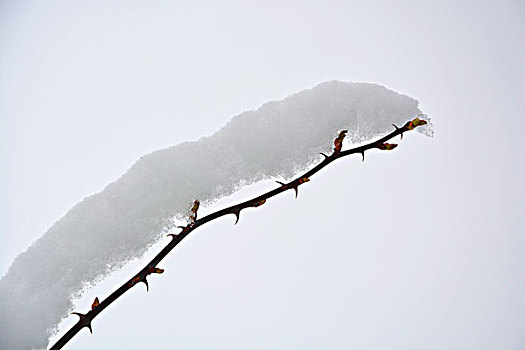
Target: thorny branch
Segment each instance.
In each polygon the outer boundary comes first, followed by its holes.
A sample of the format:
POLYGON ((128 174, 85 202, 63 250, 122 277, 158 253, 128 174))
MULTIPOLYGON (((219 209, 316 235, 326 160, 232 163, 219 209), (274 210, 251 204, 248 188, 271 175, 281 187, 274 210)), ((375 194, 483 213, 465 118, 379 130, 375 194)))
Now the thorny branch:
POLYGON ((310 177, 337 159, 353 154, 361 154, 363 162, 365 151, 375 148, 382 150, 392 150, 398 145, 385 142, 400 134, 402 140, 403 132, 411 130, 419 126, 427 124, 425 120, 417 118, 406 123, 402 128, 392 124, 396 130, 376 141, 357 147, 342 152, 342 143, 348 130, 342 130, 334 142, 334 149, 331 155, 320 153, 324 158, 320 163, 307 172, 286 184, 278 181, 279 187, 242 203, 228 207, 210 214, 197 220, 197 212, 200 203, 197 199, 192 205, 189 225, 182 227, 180 234, 168 234, 173 238, 145 267, 101 302, 96 297, 90 311, 85 314, 75 312, 71 313, 79 316, 78 322, 52 346, 49 350, 59 350, 85 326, 92 332, 91 321, 107 307, 127 291, 140 282, 144 283, 149 291, 147 276, 153 273, 161 274, 165 271, 156 266, 187 236, 197 228, 224 215, 232 214, 236 216, 236 225, 240 217, 241 210, 251 207, 257 207, 263 204, 270 198, 290 189, 294 189, 296 198, 298 194, 298 187, 306 182, 310 181, 310 177))

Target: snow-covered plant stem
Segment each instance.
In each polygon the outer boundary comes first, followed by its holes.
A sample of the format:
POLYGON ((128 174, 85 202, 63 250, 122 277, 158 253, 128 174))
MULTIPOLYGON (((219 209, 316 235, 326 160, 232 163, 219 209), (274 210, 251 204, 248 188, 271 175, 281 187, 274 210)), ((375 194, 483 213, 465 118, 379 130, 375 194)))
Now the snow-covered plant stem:
MULTIPOLYGON (((156 267, 181 241, 197 228, 213 220, 228 214, 236 215, 236 224, 239 220, 241 211, 246 208, 257 207, 263 204, 270 198, 293 188, 297 197, 299 186, 310 181, 310 177, 337 159, 354 154, 361 154, 364 162, 365 151, 376 148, 382 150, 393 150, 398 144, 390 144, 385 142, 399 135, 402 137, 404 132, 411 130, 419 126, 427 124, 423 119, 416 118, 401 127, 394 125, 394 131, 376 141, 347 150, 341 150, 342 140, 346 133, 344 129, 334 141, 335 147, 331 155, 321 154, 324 158, 320 163, 302 175, 287 183, 278 182, 279 187, 244 202, 220 210, 198 219, 191 220, 187 226, 182 227, 182 231, 178 234, 170 234, 172 240, 140 271, 101 302, 96 298, 91 310, 85 314, 75 312, 79 317, 79 321, 60 338, 49 350, 59 350, 85 326, 91 331, 91 321, 107 307, 134 286, 141 282, 149 289, 147 278, 152 273, 161 274, 164 270, 156 267)), ((193 210, 195 217, 198 206, 193 210)))

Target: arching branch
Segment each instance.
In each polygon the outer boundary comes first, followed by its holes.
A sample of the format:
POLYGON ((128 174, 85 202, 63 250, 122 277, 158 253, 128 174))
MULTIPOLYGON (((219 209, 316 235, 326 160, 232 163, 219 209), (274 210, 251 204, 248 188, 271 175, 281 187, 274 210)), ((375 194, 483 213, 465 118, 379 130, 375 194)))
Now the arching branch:
POLYGON ((236 216, 235 225, 239 220, 241 210, 251 207, 257 207, 263 204, 270 198, 290 189, 294 189, 297 198, 299 186, 309 181, 311 177, 329 164, 337 159, 354 154, 361 154, 364 162, 364 152, 376 148, 382 150, 393 150, 398 144, 390 144, 385 142, 399 135, 402 137, 404 132, 411 130, 418 126, 428 124, 425 120, 417 118, 408 122, 402 127, 395 126, 394 131, 376 141, 358 147, 343 151, 342 143, 347 131, 343 130, 334 141, 335 148, 330 156, 320 152, 324 159, 317 165, 302 175, 287 183, 279 182, 280 187, 241 203, 219 210, 197 220, 197 211, 199 207, 199 200, 194 201, 191 211, 190 223, 186 226, 182 227, 182 231, 178 234, 168 234, 172 239, 145 267, 101 302, 99 303, 97 298, 93 304, 92 310, 85 314, 75 312, 79 317, 79 321, 49 349, 56 350, 60 349, 85 326, 92 332, 91 322, 97 315, 127 291, 139 283, 144 283, 149 291, 147 276, 153 273, 161 274, 164 270, 156 267, 181 241, 197 228, 220 217, 231 214, 236 216))

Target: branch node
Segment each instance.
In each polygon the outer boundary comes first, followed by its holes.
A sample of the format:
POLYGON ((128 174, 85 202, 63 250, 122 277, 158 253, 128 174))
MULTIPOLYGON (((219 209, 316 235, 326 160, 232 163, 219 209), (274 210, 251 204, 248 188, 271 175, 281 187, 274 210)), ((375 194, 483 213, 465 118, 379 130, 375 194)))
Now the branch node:
POLYGON ((298 194, 298 186, 310 181, 310 179, 306 177, 302 177, 297 180, 297 184, 293 187, 295 191, 295 198, 297 198, 298 194))
POLYGON ((70 313, 76 315, 79 317, 79 324, 83 327, 87 327, 92 335, 93 331, 92 333, 91 321, 86 317, 86 315, 81 313, 75 312, 70 313))

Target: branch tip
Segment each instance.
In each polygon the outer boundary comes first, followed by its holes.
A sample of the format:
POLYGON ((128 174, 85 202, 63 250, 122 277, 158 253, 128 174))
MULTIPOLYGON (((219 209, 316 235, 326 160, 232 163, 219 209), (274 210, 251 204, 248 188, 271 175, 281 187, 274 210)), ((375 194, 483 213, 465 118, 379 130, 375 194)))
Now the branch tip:
POLYGON ((427 121, 420 119, 418 117, 414 119, 413 120, 406 123, 405 126, 407 130, 411 130, 417 127, 418 126, 426 125, 427 123, 427 121))

